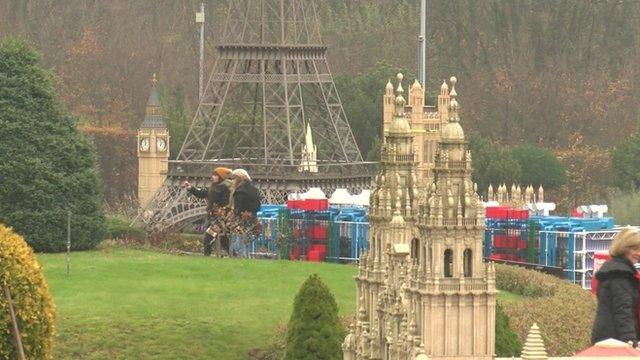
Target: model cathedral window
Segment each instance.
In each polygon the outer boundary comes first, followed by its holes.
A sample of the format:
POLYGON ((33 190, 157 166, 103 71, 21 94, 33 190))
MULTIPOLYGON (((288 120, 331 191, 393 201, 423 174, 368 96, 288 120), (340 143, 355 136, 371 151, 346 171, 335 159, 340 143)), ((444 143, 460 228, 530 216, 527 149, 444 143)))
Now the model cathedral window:
POLYGON ((403 94, 402 77, 399 73, 395 95, 389 82, 384 97, 385 133, 380 166, 370 201, 369 250, 361 255, 357 277, 357 317, 343 343, 344 359, 490 359, 494 356, 495 300, 495 273, 492 263, 485 264, 481 256, 484 231, 484 211, 477 193, 477 186, 471 182, 472 165, 463 130, 460 124, 455 77, 450 78, 451 92, 445 81, 438 97, 438 108, 425 106, 422 87, 416 81, 411 87, 408 107, 403 94), (408 116, 404 108, 412 108, 408 116), (414 147, 414 142, 425 147, 414 147))

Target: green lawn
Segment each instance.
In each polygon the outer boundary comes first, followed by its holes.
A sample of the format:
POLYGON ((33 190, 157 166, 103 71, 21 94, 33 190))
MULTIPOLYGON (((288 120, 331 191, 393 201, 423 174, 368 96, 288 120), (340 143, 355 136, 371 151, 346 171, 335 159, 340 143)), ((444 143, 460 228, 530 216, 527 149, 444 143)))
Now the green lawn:
POLYGON ((516 294, 503 290, 499 290, 497 295, 497 299, 501 300, 505 303, 511 302, 515 302, 523 299, 524 298, 520 295, 516 294))
POLYGON ((58 311, 58 320, 55 359, 246 359, 249 349, 266 346, 273 336, 277 325, 288 321, 294 297, 299 287, 309 274, 316 273, 327 283, 336 298, 342 315, 355 312, 355 266, 318 263, 260 260, 223 259, 177 256, 152 252, 123 249, 72 253, 71 277, 65 278, 66 258, 63 254, 39 255, 58 311))

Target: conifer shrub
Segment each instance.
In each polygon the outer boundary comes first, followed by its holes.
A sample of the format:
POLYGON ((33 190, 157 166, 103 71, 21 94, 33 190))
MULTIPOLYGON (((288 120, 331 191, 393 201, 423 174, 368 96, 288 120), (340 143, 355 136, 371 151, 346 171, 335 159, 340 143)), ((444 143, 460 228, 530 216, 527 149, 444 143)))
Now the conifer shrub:
POLYGON ((41 267, 38 263, 33 251, 22 238, 11 229, 0 224, 0 360, 18 359, 18 351, 15 345, 15 336, 9 310, 8 302, 5 296, 5 286, 10 290, 14 310, 16 314, 18 327, 21 335, 21 339, 27 359, 52 359, 52 350, 56 319, 55 308, 41 267))
POLYGON ((504 312, 499 302, 496 306, 495 333, 495 351, 497 357, 519 357, 522 350, 522 344, 518 337, 518 335, 510 326, 508 317, 504 312))
POLYGON ((525 342, 527 333, 534 322, 538 324, 549 356, 569 356, 589 346, 592 327, 595 316, 597 301, 594 295, 578 286, 561 279, 532 270, 514 266, 496 264, 496 284, 498 288, 524 297, 524 299, 502 303, 505 313, 508 317, 510 326, 516 331, 521 342, 525 342))
POLYGON ((341 343, 345 336, 345 332, 338 316, 338 307, 334 297, 327 286, 322 282, 318 275, 313 274, 303 284, 296 296, 294 302, 293 311, 288 326, 284 359, 288 360, 309 359, 342 359, 341 343))
POLYGON ((8 38, 0 43, 0 148, 0 175, 0 221, 20 233, 34 250, 40 252, 60 252, 66 249, 68 211, 71 215, 72 250, 81 250, 93 248, 103 239, 105 227, 100 186, 94 145, 76 129, 76 118, 71 116, 58 99, 51 72, 42 68, 40 64, 40 57, 26 41, 8 38))

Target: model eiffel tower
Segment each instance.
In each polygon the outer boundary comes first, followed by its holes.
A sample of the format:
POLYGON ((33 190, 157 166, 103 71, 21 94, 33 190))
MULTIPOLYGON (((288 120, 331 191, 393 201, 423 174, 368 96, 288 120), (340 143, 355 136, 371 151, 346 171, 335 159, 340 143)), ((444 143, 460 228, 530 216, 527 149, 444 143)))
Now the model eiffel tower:
POLYGON ((186 193, 179 185, 181 180, 188 179, 200 186, 208 183, 212 167, 221 166, 246 169, 262 193, 264 202, 280 203, 285 200, 287 192, 304 190, 312 186, 321 187, 328 195, 339 186, 354 191, 370 187, 375 164, 364 162, 344 113, 326 58, 326 47, 322 44, 315 4, 308 0, 235 0, 229 2, 221 40, 216 47, 217 57, 196 113, 177 158, 170 161, 166 180, 145 206, 140 217, 146 224, 161 229, 183 224, 204 215, 204 204, 186 193), (313 165, 309 166, 309 157, 313 156, 313 165), (316 144, 308 144, 310 139, 314 139, 316 144))

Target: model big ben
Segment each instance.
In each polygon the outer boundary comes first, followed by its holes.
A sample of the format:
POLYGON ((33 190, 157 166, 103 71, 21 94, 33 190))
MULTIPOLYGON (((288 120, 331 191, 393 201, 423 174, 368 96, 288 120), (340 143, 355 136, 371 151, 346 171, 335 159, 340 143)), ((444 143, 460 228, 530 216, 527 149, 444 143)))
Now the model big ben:
POLYGON ((138 198, 141 205, 145 204, 164 181, 166 177, 168 167, 169 147, 169 135, 167 127, 162 118, 162 109, 156 86, 157 81, 154 73, 152 81, 152 88, 147 102, 145 118, 138 131, 137 140, 137 152, 139 163, 138 188, 138 198))

